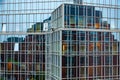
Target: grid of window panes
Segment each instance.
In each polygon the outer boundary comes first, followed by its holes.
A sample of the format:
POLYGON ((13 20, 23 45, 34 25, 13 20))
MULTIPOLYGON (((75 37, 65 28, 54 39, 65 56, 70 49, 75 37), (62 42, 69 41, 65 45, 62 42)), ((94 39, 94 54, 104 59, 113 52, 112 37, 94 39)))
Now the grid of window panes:
POLYGON ((43 32, 43 27, 45 24, 43 23, 48 23, 48 27, 50 27, 51 14, 53 10, 59 6, 61 4, 65 2, 71 2, 68 0, 69 1, 65 0, 0 0, 0 80, 34 80, 45 80, 45 73, 46 75, 45 68, 45 36, 43 35, 38 34, 39 32, 43 32))
POLYGON ((51 44, 52 46, 52 41, 51 34, 46 34, 45 40, 46 38, 45 49, 45 54, 46 52, 45 57, 45 62, 46 60, 45 64, 46 62, 45 69, 46 73, 45 80, 51 80, 51 56, 52 58, 51 54, 52 52, 51 51, 52 49, 51 44))
POLYGON ((70 79, 75 80, 73 79, 82 80, 99 80, 97 79, 104 80, 119 80, 120 78, 120 67, 119 63, 120 58, 119 53, 120 55, 120 37, 118 38, 116 38, 116 36, 120 36, 120 33, 118 32, 112 33, 114 32, 108 32, 90 31, 81 31, 67 30, 63 30, 62 33, 62 78, 63 80, 70 79))
POLYGON ((120 35, 119 31, 120 27, 120 0, 83 0, 83 5, 78 4, 73 2, 73 0, 0 0, 0 79, 7 80, 34 80, 32 79, 40 80, 44 80, 47 71, 48 79, 47 80, 51 79, 52 80, 59 80, 62 76, 63 80, 70 79, 76 79, 91 80, 99 78, 103 80, 105 79, 120 80, 120 54, 120 35), (68 28, 78 28, 101 29, 105 29, 102 31, 68 31, 62 31, 62 41, 61 38, 61 33, 56 31, 56 29, 52 29, 53 33, 51 34, 47 33, 47 38, 43 32, 43 36, 41 33, 46 25, 50 28, 50 27, 59 28, 63 27, 68 28), (62 55, 58 54, 62 51, 62 55), (48 63, 45 64, 46 59, 48 63), (44 69, 47 69, 46 73, 44 69), (47 57, 45 59, 45 54, 47 57), (46 67, 47 64, 47 68, 44 67, 46 67), (62 61, 61 59, 62 56, 62 61), (62 67, 62 72, 61 70, 62 67))
POLYGON ((87 28, 92 29, 90 28, 95 29, 120 29, 119 25, 120 21, 119 18, 120 20, 120 13, 119 15, 120 9, 118 8, 120 8, 118 3, 120 3, 120 1, 115 0, 114 2, 112 1, 114 0, 107 0, 113 2, 114 4, 114 5, 111 3, 109 3, 109 5, 97 3, 99 4, 96 6, 92 6, 97 4, 95 4, 95 3, 90 5, 86 4, 85 5, 75 4, 66 4, 62 5, 56 9, 54 11, 52 14, 52 26, 53 24, 55 28, 63 27, 68 28, 87 28), (65 19, 60 19, 63 18, 65 19), (60 21, 63 20, 65 21, 60 21))
POLYGON ((120 10, 119 11, 118 5, 114 6, 110 6, 112 7, 110 8, 106 5, 105 5, 101 7, 102 6, 98 6, 86 5, 88 6, 83 5, 69 4, 66 4, 62 5, 55 10, 54 11, 52 14, 52 25, 56 28, 64 27, 67 28, 88 28, 92 29, 90 28, 99 29, 115 29, 119 28, 119 21, 120 23, 119 19, 120 15, 118 14, 120 10), (61 18, 64 18, 64 21, 62 21, 63 19, 61 18), (64 10, 63 8, 64 6, 64 10), (62 14, 59 14, 60 13, 62 14))
POLYGON ((62 28, 63 26, 63 19, 62 21, 63 17, 63 7, 62 9, 63 5, 60 6, 51 13, 52 14, 51 17, 51 24, 53 28, 62 28))
POLYGON ((61 58, 60 51, 61 53, 60 48, 60 41, 61 43, 60 39, 61 41, 60 36, 60 31, 59 31, 52 33, 52 46, 51 44, 52 48, 51 60, 52 58, 51 65, 51 74, 52 78, 50 79, 55 80, 60 80, 61 73, 60 69, 61 71, 61 65, 60 67, 61 63, 61 59, 59 58, 61 58))
POLYGON ((32 35, 2 35, 0 36, 4 36, 5 41, 1 43, 0 44, 1 48, 0 52, 1 50, 0 57, 0 79, 3 80, 29 80, 27 79, 45 80, 45 35, 35 35, 31 34, 32 35), (24 38, 22 37, 25 36, 24 38))
POLYGON ((64 27, 67 28, 88 28, 92 29, 90 28, 94 29, 92 28, 97 29, 115 29, 120 28, 119 25, 119 23, 120 15, 118 14, 120 10, 118 9, 120 8, 116 9, 117 6, 111 6, 111 8, 107 7, 105 6, 107 5, 100 7, 102 6, 97 7, 99 6, 86 5, 88 6, 84 5, 80 5, 70 4, 65 4, 64 7, 64 27))

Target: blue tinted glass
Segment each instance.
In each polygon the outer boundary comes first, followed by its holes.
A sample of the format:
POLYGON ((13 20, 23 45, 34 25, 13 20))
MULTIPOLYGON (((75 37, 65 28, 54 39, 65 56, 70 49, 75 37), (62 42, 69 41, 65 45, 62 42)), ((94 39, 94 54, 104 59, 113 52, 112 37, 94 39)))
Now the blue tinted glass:
POLYGON ((75 15, 75 6, 72 6, 71 4, 70 9, 70 15, 75 15))

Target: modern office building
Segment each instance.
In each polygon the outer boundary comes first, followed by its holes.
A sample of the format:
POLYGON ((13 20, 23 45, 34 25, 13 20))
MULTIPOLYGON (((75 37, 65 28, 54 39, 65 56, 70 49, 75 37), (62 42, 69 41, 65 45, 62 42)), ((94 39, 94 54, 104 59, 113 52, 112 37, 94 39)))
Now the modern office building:
POLYGON ((0 24, 1 28, 0 37, 1 37, 0 42, 0 80, 120 80, 120 13, 119 15, 120 9, 120 1, 118 0, 61 0, 21 0, 22 1, 16 0, 7 0, 0 2, 0 20, 1 18, 0 24))

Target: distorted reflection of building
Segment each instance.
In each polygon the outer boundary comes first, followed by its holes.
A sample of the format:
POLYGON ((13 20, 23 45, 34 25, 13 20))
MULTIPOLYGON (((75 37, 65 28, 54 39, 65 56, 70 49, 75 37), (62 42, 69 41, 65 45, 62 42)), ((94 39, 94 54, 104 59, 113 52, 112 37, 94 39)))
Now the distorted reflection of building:
POLYGON ((33 24, 31 28, 27 29, 27 32, 42 32, 43 28, 43 23, 41 22, 37 22, 39 23, 35 23, 34 26, 33 24))
POLYGON ((58 35, 61 35, 60 40, 57 41, 57 36, 51 37, 59 43, 51 43, 53 44, 52 47, 58 47, 57 46, 57 44, 61 44, 61 46, 58 50, 58 54, 55 49, 53 48, 53 52, 56 52, 56 53, 51 54, 53 60, 52 61, 52 67, 51 71, 52 75, 52 80, 60 80, 58 79, 66 80, 70 79, 75 80, 73 79, 87 80, 85 79, 92 80, 96 80, 101 79, 99 80, 107 79, 111 80, 112 79, 118 79, 119 69, 120 68, 116 65, 119 65, 119 59, 118 54, 119 56, 119 51, 120 47, 119 46, 120 42, 118 41, 119 37, 116 40, 115 37, 116 35, 119 36, 119 33, 115 35, 114 36, 111 30, 110 32, 110 29, 111 25, 107 22, 109 21, 102 20, 103 16, 101 15, 103 14, 102 11, 96 10, 96 7, 92 6, 75 4, 63 4, 55 10, 53 12, 51 16, 51 21, 52 25, 55 29, 60 28, 62 29, 60 33, 59 31, 52 34, 58 35), (60 51, 59 50, 59 49, 63 51, 62 52, 60 51), (55 71, 57 71, 58 70, 57 74, 55 71), (58 77, 53 77, 56 76, 58 77))
MULTIPOLYGON (((18 37, 8 37, 7 40, 0 43, 0 51, 1 75, 0 77, 4 77, 4 79, 19 80, 119 80, 120 68, 120 55, 119 57, 120 51, 120 33, 118 30, 114 30, 110 29, 113 27, 117 27, 119 26, 114 26, 110 22, 109 17, 108 15, 108 19, 102 15, 104 15, 103 10, 99 9, 101 10, 96 9, 96 6, 88 5, 84 4, 83 0, 74 0, 74 3, 72 4, 65 3, 61 5, 52 12, 50 17, 46 19, 41 22, 34 22, 34 23, 31 27, 27 29, 26 34, 24 38, 18 37)), ((109 9, 111 7, 105 7, 109 9)), ((101 7, 103 6, 98 6, 101 7)))

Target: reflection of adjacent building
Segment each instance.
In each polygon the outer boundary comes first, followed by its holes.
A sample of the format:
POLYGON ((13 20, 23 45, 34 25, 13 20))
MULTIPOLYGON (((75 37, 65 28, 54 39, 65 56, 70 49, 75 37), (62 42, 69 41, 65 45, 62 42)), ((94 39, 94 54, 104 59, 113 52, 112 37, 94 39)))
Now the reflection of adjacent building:
POLYGON ((42 22, 38 22, 32 25, 30 29, 29 27, 27 30, 27 33, 35 33, 42 32, 42 34, 30 34, 26 35, 24 39, 23 38, 15 37, 8 37, 6 41, 3 41, 0 45, 2 46, 0 47, 1 53, 0 60, 1 65, 1 69, 3 74, 1 74, 0 75, 2 75, 2 78, 7 79, 16 80, 29 80, 33 79, 40 80, 44 80, 45 78, 45 40, 45 36, 44 32, 50 29, 50 23, 51 17, 42 22))
MULTIPOLYGON (((110 26, 112 26, 106 21, 102 21, 102 11, 95 10, 95 8, 96 7, 92 6, 69 4, 64 4, 54 10, 51 16, 51 20, 52 24, 51 24, 55 29, 59 28, 63 28, 65 29, 61 30, 61 34, 56 32, 54 33, 61 35, 60 40, 56 41, 61 44, 60 50, 62 50, 63 51, 59 53, 61 54, 52 54, 53 64, 51 72, 52 72, 52 80, 59 79, 66 80, 70 79, 75 80, 73 79, 87 80, 85 79, 92 80, 99 79, 103 80, 108 79, 118 79, 119 71, 119 56, 118 58, 120 48, 118 44, 119 42, 113 37, 115 37, 110 30, 110 26), (54 72, 58 70, 58 73, 54 72), (61 78, 59 75, 58 74, 62 74, 61 75, 61 78), (55 60, 57 58, 60 60, 55 60), (54 64, 54 63, 58 63, 59 64, 54 64), (60 56, 61 58, 61 59, 59 58, 60 56), (61 13, 63 14, 58 14, 61 13), (58 77, 53 77, 56 76, 58 77)), ((54 48, 54 46, 57 46, 57 43, 52 43, 54 48)), ((53 37, 53 39, 57 39, 57 37, 53 37)), ((53 52, 57 51, 53 49, 53 52)))
POLYGON ((11 78, 11 80, 17 80, 15 79, 19 80, 32 79, 30 78, 37 79, 44 80, 45 76, 44 78, 45 73, 44 75, 45 69, 45 42, 44 35, 29 35, 25 37, 23 41, 23 38, 13 37, 9 37, 6 42, 1 43, 1 69, 3 74, 2 75, 3 78, 6 79, 11 78))
MULTIPOLYGON (((44 37, 45 39, 44 35, 28 35, 27 37, 26 35, 25 42, 19 45, 22 47, 20 49, 21 53, 20 51, 22 57, 22 61, 20 62, 24 63, 20 65, 23 66, 23 70, 26 70, 28 78, 30 79, 31 78, 36 79, 40 80, 38 79, 42 80, 41 78, 43 77, 44 80, 45 65, 45 41, 44 37), (25 66, 27 67, 24 67, 25 66)), ((24 74, 24 80, 25 78, 26 74, 25 76, 24 74)))
POLYGON ((37 22, 39 23, 35 23, 34 26, 33 24, 31 28, 27 29, 27 32, 42 32, 43 28, 43 23, 41 22, 37 22))
POLYGON ((19 46, 15 45, 19 42, 22 42, 23 40, 23 38, 14 37, 10 37, 6 39, 8 40, 6 42, 5 40, 2 44, 1 42, 1 57, 0 55, 1 59, 1 71, 2 75, 1 73, 1 78, 6 79, 12 79, 12 75, 14 75, 13 78, 13 80, 18 77, 17 73, 19 72, 19 62, 18 58, 19 60, 19 55, 17 50, 19 49, 19 46), (11 74, 9 73, 14 72, 11 74))
POLYGON ((118 48, 118 43, 111 34, 110 32, 106 33, 102 32, 98 32, 80 31, 65 31, 65 29, 62 33, 63 37, 62 35, 62 67, 62 78, 64 78, 66 79, 68 75, 72 78, 80 77, 82 78, 79 78, 84 80, 86 76, 91 80, 95 79, 94 78, 94 76, 100 76, 99 79, 102 79, 109 75, 113 76, 119 74, 118 69, 120 68, 116 65, 119 65, 118 60, 118 52, 119 46, 118 48), (68 40, 71 39, 72 41, 68 40), (114 70, 112 69, 113 67, 114 69, 114 70), (73 35, 68 35, 71 34, 73 35), (68 67, 71 66, 70 68, 68 67), (70 72, 71 70, 71 74, 70 72), (68 33, 70 34, 67 34, 68 33), (110 65, 112 66, 109 66, 110 65))
MULTIPOLYGON (((0 61, 1 65, 2 76, 7 78, 6 79, 13 77, 12 78, 12 80, 14 79, 23 80, 35 80, 33 79, 40 80, 99 80, 97 79, 104 80, 119 80, 119 76, 120 72, 119 64, 120 56, 119 57, 120 49, 120 43, 116 37, 116 36, 120 36, 120 33, 111 30, 112 25, 107 20, 103 20, 103 14, 102 10, 96 10, 96 6, 85 5, 81 5, 76 3, 74 4, 63 4, 52 12, 51 17, 50 17, 42 22, 38 22, 33 24, 31 28, 27 29, 27 34, 24 39, 15 37, 8 38, 7 40, 0 44, 1 45, 0 49, 1 55, 0 61)), ((77 2, 80 3, 84 3, 82 2, 77 2)))
POLYGON ((101 19, 102 15, 102 12, 100 11, 95 10, 95 7, 91 6, 76 5, 72 4, 64 4, 66 5, 62 5, 57 9, 53 12, 52 19, 52 24, 58 27, 73 28, 102 28, 101 23, 102 23, 101 19), (60 14, 58 13, 61 13, 63 10, 62 6, 63 8, 64 6, 64 14, 60 14), (57 13, 58 14, 60 15, 57 15, 59 16, 53 15, 57 13), (60 21, 64 18, 64 21, 60 22, 60 21), (62 22, 62 26, 61 24, 62 22))

